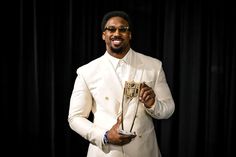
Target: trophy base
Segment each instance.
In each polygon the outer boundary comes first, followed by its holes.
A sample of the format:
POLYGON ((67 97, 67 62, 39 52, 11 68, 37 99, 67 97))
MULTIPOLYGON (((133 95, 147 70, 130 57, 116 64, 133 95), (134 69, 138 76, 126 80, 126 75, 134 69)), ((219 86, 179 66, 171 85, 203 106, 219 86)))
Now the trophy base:
POLYGON ((132 135, 136 135, 135 132, 131 132, 123 130, 119 130, 119 134, 124 135, 131 136, 132 135))

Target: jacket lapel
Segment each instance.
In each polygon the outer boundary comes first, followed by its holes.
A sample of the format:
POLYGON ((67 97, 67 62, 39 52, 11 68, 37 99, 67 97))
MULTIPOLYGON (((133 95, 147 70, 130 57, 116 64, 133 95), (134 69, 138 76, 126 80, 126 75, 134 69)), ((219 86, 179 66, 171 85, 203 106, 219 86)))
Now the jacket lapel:
POLYGON ((137 54, 132 51, 132 59, 133 57, 130 67, 129 72, 129 76, 128 81, 131 81, 140 82, 142 77, 143 70, 142 66, 143 68, 143 64, 142 62, 138 56, 137 54))
MULTIPOLYGON (((104 54, 103 58, 102 67, 103 67, 102 72, 103 70, 103 76, 104 84, 102 85, 106 86, 107 92, 110 92, 105 94, 107 94, 114 99, 120 103, 121 103, 123 91, 121 82, 120 82, 118 77, 112 64, 104 54)), ((103 92, 102 90, 101 92, 103 92)))

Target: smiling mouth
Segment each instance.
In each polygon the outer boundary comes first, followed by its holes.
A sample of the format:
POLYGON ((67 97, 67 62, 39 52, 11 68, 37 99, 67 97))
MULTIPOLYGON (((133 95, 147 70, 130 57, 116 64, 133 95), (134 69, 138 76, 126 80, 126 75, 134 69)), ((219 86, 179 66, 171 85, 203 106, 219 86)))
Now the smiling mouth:
POLYGON ((120 46, 122 42, 122 40, 118 39, 113 39, 112 42, 114 46, 120 46))
POLYGON ((115 44, 113 45, 120 45, 121 41, 119 40, 120 41, 116 40, 112 42, 115 44))

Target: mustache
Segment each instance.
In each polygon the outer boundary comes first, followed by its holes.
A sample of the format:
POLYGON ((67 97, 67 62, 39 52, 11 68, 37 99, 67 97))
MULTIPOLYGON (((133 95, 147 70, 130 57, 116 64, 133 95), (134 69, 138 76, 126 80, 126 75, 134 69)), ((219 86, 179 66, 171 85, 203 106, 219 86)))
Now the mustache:
POLYGON ((124 39, 118 36, 114 36, 116 37, 112 37, 111 40, 122 40, 124 39))

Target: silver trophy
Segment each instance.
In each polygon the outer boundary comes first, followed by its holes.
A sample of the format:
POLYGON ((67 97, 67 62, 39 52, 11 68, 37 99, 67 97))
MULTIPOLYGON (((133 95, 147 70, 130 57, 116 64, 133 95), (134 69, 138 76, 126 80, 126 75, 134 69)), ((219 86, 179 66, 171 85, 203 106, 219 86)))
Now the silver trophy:
MULTIPOLYGON (((139 96, 141 85, 141 83, 139 83, 132 81, 130 82, 126 81, 125 83, 124 92, 123 90, 122 105, 122 112, 121 116, 122 120, 122 126, 121 124, 122 129, 121 131, 123 135, 124 133, 124 126, 123 122, 124 114, 124 105, 128 105, 132 99, 136 97, 138 98, 139 96)), ((130 130, 130 132, 127 132, 126 135, 134 134, 132 132, 131 133, 133 125, 130 130)), ((139 99, 137 99, 137 104, 136 113, 138 108, 138 103, 139 99)))

